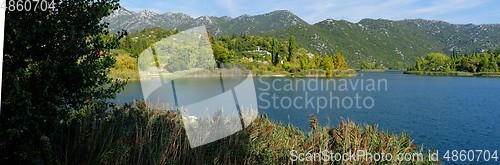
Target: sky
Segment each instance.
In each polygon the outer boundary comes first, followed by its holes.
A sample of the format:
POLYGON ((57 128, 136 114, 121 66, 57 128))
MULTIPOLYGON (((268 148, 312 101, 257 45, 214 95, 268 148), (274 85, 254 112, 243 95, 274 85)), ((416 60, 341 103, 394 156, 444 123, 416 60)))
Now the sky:
POLYGON ((190 15, 195 18, 201 16, 229 16, 234 18, 244 14, 255 15, 263 14, 277 10, 288 10, 294 13, 309 23, 313 24, 329 18, 337 20, 347 20, 351 22, 357 22, 363 18, 398 20, 419 18, 433 20, 439 20, 457 24, 500 24, 500 0, 120 0, 121 7, 134 11, 149 10, 159 13, 172 12, 176 13, 179 12, 190 15))

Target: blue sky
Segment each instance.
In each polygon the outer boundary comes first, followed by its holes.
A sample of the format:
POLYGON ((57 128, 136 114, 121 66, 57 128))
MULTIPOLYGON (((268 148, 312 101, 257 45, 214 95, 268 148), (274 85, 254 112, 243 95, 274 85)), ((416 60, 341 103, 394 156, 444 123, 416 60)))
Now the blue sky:
POLYGON ((193 17, 197 17, 205 15, 214 16, 225 16, 236 17, 245 14, 255 15, 267 13, 276 10, 290 10, 309 23, 315 23, 330 18, 338 20, 343 19, 353 22, 357 22, 364 18, 371 18, 376 19, 380 18, 394 20, 418 18, 447 21, 451 23, 464 24, 470 23, 479 24, 487 24, 500 23, 500 0, 179 0, 121 0, 121 6, 132 11, 149 10, 159 13, 172 12, 180 12, 188 14, 193 17))

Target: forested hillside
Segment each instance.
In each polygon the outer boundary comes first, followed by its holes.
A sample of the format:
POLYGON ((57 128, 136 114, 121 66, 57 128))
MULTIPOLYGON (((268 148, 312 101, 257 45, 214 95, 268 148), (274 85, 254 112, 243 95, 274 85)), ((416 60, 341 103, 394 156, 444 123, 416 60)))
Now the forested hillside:
MULTIPOLYGON (((286 40, 273 37, 265 37, 258 35, 253 35, 243 34, 230 36, 225 35, 219 36, 211 36, 210 41, 216 62, 218 68, 229 68, 237 65, 244 66, 258 74, 263 75, 289 75, 291 74, 301 76, 325 76, 329 77, 338 76, 347 76, 355 73, 351 71, 347 71, 348 65, 344 57, 341 53, 325 54, 320 54, 308 50, 301 46, 296 40, 294 36, 289 36, 286 40)), ((169 30, 161 28, 149 28, 128 35, 120 40, 120 47, 113 52, 117 59, 117 62, 111 73, 113 77, 138 79, 137 58, 146 49, 164 38, 177 34, 177 30, 169 30)), ((178 65, 180 62, 170 65, 166 65, 164 69, 169 70, 172 65, 178 65)))
POLYGON ((403 69, 410 65, 423 54, 434 52, 441 52, 449 54, 453 51, 463 53, 485 52, 489 49, 500 49, 500 25, 496 24, 482 25, 475 25, 471 24, 463 25, 452 24, 441 21, 414 19, 396 21, 379 19, 364 19, 356 23, 340 20, 329 19, 313 24, 309 24, 290 11, 280 10, 265 14, 252 16, 248 15, 243 15, 236 18, 205 16, 194 18, 188 15, 180 13, 172 13, 158 14, 150 11, 132 12, 122 8, 118 10, 112 15, 103 20, 109 22, 111 31, 127 30, 133 33, 146 28, 159 27, 170 29, 183 30, 193 27, 205 25, 213 36, 229 36, 247 34, 260 35, 278 38, 285 41, 291 36, 295 36, 297 42, 312 53, 327 54, 342 53, 350 64, 357 68, 366 63, 375 63, 380 66, 396 69, 403 69))

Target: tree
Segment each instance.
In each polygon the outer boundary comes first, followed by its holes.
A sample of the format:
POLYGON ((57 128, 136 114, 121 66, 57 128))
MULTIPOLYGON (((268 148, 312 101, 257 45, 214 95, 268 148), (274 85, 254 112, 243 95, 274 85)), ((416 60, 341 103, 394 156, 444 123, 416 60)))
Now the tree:
POLYGON ((425 70, 425 65, 426 67, 427 62, 424 58, 420 57, 418 59, 417 57, 416 64, 416 68, 414 68, 418 71, 422 71, 425 70))
POLYGON ((320 65, 321 69, 325 70, 327 72, 327 76, 333 76, 333 70, 335 69, 335 65, 332 59, 329 55, 325 54, 322 58, 321 63, 320 65))
POLYGON ((153 28, 150 28, 144 29, 136 33, 131 34, 127 34, 126 37, 125 37, 120 40, 120 44, 119 49, 122 49, 130 53, 130 56, 134 58, 138 58, 139 54, 140 54, 146 49, 156 42, 160 41, 160 40, 177 33, 177 31, 175 30, 168 30, 157 27, 153 28))
POLYGON ((297 52, 297 59, 301 70, 306 70, 314 68, 314 62, 308 55, 308 54, 307 50, 303 48, 299 48, 297 52))
POLYGON ((122 88, 123 84, 107 77, 109 70, 114 64, 115 60, 109 51, 117 47, 120 36, 108 34, 105 24, 101 23, 101 19, 119 7, 118 0, 104 0, 96 1, 76 0, 68 1, 54 0, 56 11, 16 12, 8 11, 6 15, 5 50, 2 90, 2 109, 0 117, 0 153, 1 161, 10 161, 16 164, 23 160, 35 160, 46 157, 49 152, 41 152, 46 149, 45 144, 52 144, 54 128, 64 124, 71 114, 79 113, 94 114, 104 113, 110 105, 105 101, 115 97, 116 93, 122 88))
POLYGON ((137 60, 131 57, 128 53, 120 51, 121 50, 115 50, 115 54, 116 62, 113 68, 115 69, 124 70, 131 70, 136 71, 140 70, 138 68, 137 60))
POLYGON ((314 55, 310 61, 311 65, 312 63, 313 68, 319 69, 321 68, 321 64, 323 59, 322 56, 321 56, 318 54, 314 54, 314 55))
POLYGON ((221 68, 223 64, 227 64, 231 62, 233 60, 235 52, 230 50, 224 46, 222 42, 217 40, 213 40, 212 45, 212 47, 215 59, 216 59, 218 69, 219 68, 221 68))
POLYGON ((425 58, 428 62, 427 61, 428 68, 426 69, 430 69, 427 71, 438 71, 445 72, 450 71, 451 59, 447 56, 441 53, 429 53, 425 58))
POLYGON ((371 62, 364 60, 360 62, 360 69, 374 69, 375 67, 375 63, 373 62, 371 62))
MULTIPOLYGON (((371 61, 363 60, 360 62, 360 69, 387 69, 382 65, 384 64, 381 64, 375 61, 371 61)), ((404 67, 404 64, 402 63, 397 65, 401 68, 404 67)))
POLYGON ((480 60, 475 53, 474 55, 473 55, 473 56, 468 59, 469 67, 469 72, 471 72, 476 73, 478 70, 480 62, 480 60))
POLYGON ((494 54, 492 54, 491 57, 490 63, 491 71, 493 72, 497 72, 499 68, 499 66, 498 66, 496 58, 494 54))
POLYGON ((348 69, 347 64, 347 62, 346 62, 344 57, 339 53, 335 53, 333 58, 334 66, 335 64, 335 69, 340 70, 346 70, 348 69))
POLYGON ((273 38, 272 41, 271 46, 272 62, 275 67, 279 62, 279 54, 277 49, 280 49, 277 47, 280 47, 276 44, 278 44, 275 38, 273 38))
POLYGON ((495 55, 500 55, 500 49, 496 49, 493 53, 495 55))
POLYGON ((479 65, 479 71, 482 72, 487 72, 489 71, 491 67, 490 65, 489 56, 488 56, 484 54, 481 57, 481 61, 479 65))
POLYGON ((290 62, 292 57, 295 52, 297 48, 297 41, 296 41, 294 36, 290 36, 290 38, 288 44, 288 56, 287 60, 290 62))

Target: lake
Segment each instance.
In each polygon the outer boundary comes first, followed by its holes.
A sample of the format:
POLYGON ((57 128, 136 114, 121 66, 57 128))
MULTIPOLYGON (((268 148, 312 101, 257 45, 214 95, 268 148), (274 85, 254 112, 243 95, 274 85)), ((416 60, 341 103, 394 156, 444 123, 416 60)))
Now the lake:
MULTIPOLYGON (((337 125, 342 119, 349 119, 358 123, 379 124, 379 129, 395 133, 408 132, 416 144, 422 145, 427 149, 432 148, 440 151, 453 150, 500 150, 500 78, 459 77, 441 77, 406 75, 399 72, 359 72, 357 77, 342 79, 333 79, 319 78, 313 81, 309 78, 254 78, 256 96, 244 96, 248 97, 257 97, 260 114, 266 114, 272 119, 284 123, 288 123, 309 131, 309 114, 314 114, 319 120, 321 124, 337 125)), ((200 101, 215 95, 220 91, 220 79, 188 79, 175 82, 179 100, 187 99, 191 101, 200 101)), ((116 100, 119 103, 130 102, 135 99, 142 99, 142 95, 140 82, 130 82, 116 100)), ((229 81, 223 83, 236 84, 238 83, 229 81)), ((248 88, 246 92, 251 93, 252 88, 248 88)))

